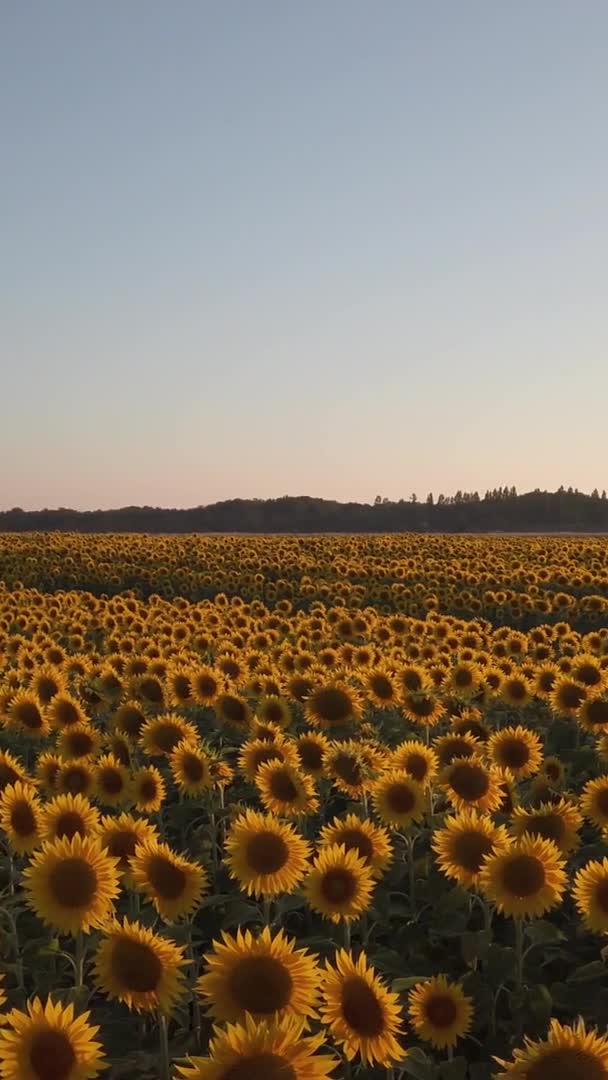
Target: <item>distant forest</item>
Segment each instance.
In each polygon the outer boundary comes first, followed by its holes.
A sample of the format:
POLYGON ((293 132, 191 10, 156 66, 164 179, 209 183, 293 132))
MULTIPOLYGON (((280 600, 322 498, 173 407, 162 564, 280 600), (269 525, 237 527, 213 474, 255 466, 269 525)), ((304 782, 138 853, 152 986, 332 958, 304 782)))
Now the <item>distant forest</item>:
POLYGON ((423 502, 413 495, 408 499, 391 501, 379 495, 369 504, 340 502, 311 497, 285 497, 274 499, 235 499, 187 509, 130 506, 111 510, 78 511, 66 508, 27 511, 17 508, 0 513, 0 532, 44 531, 177 533, 214 532, 239 533, 404 532, 608 532, 608 500, 604 491, 595 490, 589 495, 572 488, 560 488, 557 492, 534 491, 519 495, 514 487, 503 487, 484 493, 459 491, 451 496, 429 494, 423 502))

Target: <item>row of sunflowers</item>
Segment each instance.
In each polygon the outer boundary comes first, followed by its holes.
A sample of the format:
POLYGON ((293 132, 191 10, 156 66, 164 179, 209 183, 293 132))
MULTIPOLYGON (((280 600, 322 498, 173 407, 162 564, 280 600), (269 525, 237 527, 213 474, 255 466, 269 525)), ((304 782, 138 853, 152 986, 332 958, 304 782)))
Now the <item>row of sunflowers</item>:
MULTIPOLYGON (((82 1080, 99 1075, 184 1080, 307 1080, 320 1077, 417 1077, 421 1080, 599 1080, 608 1074, 608 972, 603 938, 608 928, 608 628, 590 624, 586 612, 524 628, 430 610, 424 619, 370 605, 357 608, 325 601, 219 595, 202 600, 140 596, 134 587, 113 596, 25 587, 25 565, 18 585, 0 592, 0 1076, 5 1080, 82 1080)), ((563 541, 565 566, 579 553, 598 582, 606 552, 600 541, 563 541)), ((342 541, 345 564, 366 549, 349 536, 342 541)), ((121 552, 132 541, 104 536, 97 541, 121 552)), ((505 559, 503 543, 497 539, 496 561, 505 559)))

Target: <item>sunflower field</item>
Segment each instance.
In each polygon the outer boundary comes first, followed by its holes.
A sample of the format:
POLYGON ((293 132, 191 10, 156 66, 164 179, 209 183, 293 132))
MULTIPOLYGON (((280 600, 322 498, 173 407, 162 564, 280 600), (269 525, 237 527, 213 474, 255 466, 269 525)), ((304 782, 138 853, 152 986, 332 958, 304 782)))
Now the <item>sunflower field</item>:
POLYGON ((389 1077, 430 1080, 608 1080, 608 539, 587 537, 479 536, 190 536, 23 534, 0 536, 0 1080, 86 1080, 101 1075, 129 1080, 305 1080, 389 1077))

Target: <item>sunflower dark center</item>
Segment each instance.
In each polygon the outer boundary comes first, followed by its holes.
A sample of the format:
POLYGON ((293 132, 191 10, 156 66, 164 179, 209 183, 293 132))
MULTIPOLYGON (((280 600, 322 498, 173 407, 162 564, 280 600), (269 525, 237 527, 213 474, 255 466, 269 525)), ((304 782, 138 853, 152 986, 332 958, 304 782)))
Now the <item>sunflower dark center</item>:
POLYGON ((602 672, 597 668, 590 664, 583 664, 578 666, 575 673, 578 680, 588 686, 595 686, 602 682, 602 672))
POLYGON ((566 826, 563 818, 557 813, 532 815, 527 821, 525 831, 529 834, 536 834, 547 840, 552 840, 559 846, 564 842, 566 831, 566 826))
POLYGON ((391 700, 394 695, 393 687, 390 681, 386 676, 380 675, 373 675, 371 681, 371 687, 373 692, 379 699, 387 701, 391 700))
POLYGON ((243 1059, 228 1067, 222 1071, 222 1080, 297 1080, 298 1075, 294 1069, 284 1057, 270 1053, 261 1053, 243 1059))
POLYGON ((178 744, 183 738, 183 731, 177 725, 171 724, 159 724, 152 730, 152 740, 155 748, 159 749, 164 753, 170 753, 178 744))
POLYGON ((473 681, 473 674, 468 668, 460 668, 455 670, 453 678, 454 685, 460 688, 465 688, 470 686, 473 681))
POLYGON ((77 723, 82 719, 78 709, 74 703, 68 700, 62 700, 54 703, 54 713, 56 722, 63 727, 68 727, 77 723))
POLYGON ((126 938, 119 938, 115 942, 111 951, 110 968, 113 976, 123 990, 141 993, 149 993, 156 990, 162 977, 162 965, 157 955, 149 945, 126 938))
POLYGON ((217 691, 217 683, 211 676, 199 676, 196 682, 196 690, 201 698, 210 698, 214 696, 217 691))
POLYGON ((439 751, 439 760, 442 765, 450 765, 454 759, 459 757, 464 758, 472 757, 474 750, 464 738, 453 737, 443 742, 439 751))
POLYGON ((597 883, 597 884, 594 888, 594 897, 597 904, 604 914, 608 914, 608 880, 605 879, 597 883))
POLYGON ((585 698, 585 692, 583 688, 572 683, 568 683, 559 688, 558 693, 558 701, 561 706, 568 709, 577 709, 585 698))
POLYGON ((527 696, 527 689, 525 683, 518 680, 510 680, 506 682, 505 690, 512 701, 523 701, 527 696))
POLYGON ((17 721, 30 730, 38 730, 43 724, 42 715, 35 703, 26 701, 19 704, 15 711, 17 721))
POLYGON ((283 756, 280 750, 275 746, 267 742, 264 746, 256 749, 252 757, 252 761, 254 772, 262 765, 272 761, 283 760, 283 756))
POLYGON ((129 865, 128 861, 134 854, 138 839, 137 835, 132 831, 125 829, 126 830, 111 832, 107 840, 107 847, 110 854, 114 857, 119 859, 119 869, 122 871, 127 870, 129 865))
POLYGON ((289 857, 289 851, 285 840, 280 836, 272 832, 260 832, 250 838, 247 843, 247 861, 252 870, 258 874, 272 874, 277 872, 285 866, 289 857))
POLYGON ((36 820, 35 815, 31 806, 26 800, 20 800, 13 805, 11 812, 11 825, 17 835, 24 837, 31 836, 36 830, 36 820))
POLYGON ((586 707, 586 720, 592 726, 605 727, 608 723, 608 700, 598 698, 588 703, 586 707))
POLYGON ((411 692, 415 692, 420 690, 422 686, 422 680, 420 674, 415 671, 404 671, 401 676, 401 683, 405 689, 411 692))
POLYGON ((187 876, 184 870, 170 859, 160 855, 151 855, 147 861, 146 870, 149 881, 156 893, 164 900, 175 900, 182 896, 187 882, 187 876))
POLYGON ((436 993, 429 997, 425 1005, 424 1009, 428 1022, 436 1028, 445 1029, 450 1027, 456 1019, 457 1015, 457 1007, 451 995, 436 993))
POLYGON ((236 964, 231 972, 228 980, 230 993, 238 1004, 240 1009, 255 1014, 271 1014, 286 1007, 290 1001, 293 983, 290 973, 281 961, 272 956, 247 956, 236 964))
POLYGON ((86 770, 75 766, 64 770, 62 777, 62 785, 65 790, 72 794, 77 794, 85 792, 89 786, 90 780, 90 773, 86 770))
POLYGON ((492 851, 492 840, 481 832, 468 831, 459 834, 453 839, 452 854, 455 863, 470 873, 479 873, 485 856, 492 851))
POLYGON ((155 704, 162 704, 163 700, 163 690, 159 681, 154 678, 144 678, 140 685, 140 690, 142 697, 155 704))
POLYGON ((321 880, 320 889, 325 900, 331 904, 338 904, 347 903, 353 899, 357 891, 357 880, 351 871, 343 867, 336 867, 326 871, 321 880))
POLYGON ((373 844, 369 836, 359 829, 355 828, 344 828, 336 836, 335 841, 337 844, 345 846, 346 850, 355 850, 359 856, 369 863, 373 857, 374 851, 373 844))
POLYGON ((68 742, 70 753, 75 757, 80 757, 91 753, 94 743, 92 738, 87 732, 74 732, 69 738, 68 742))
POLYGON ((135 737, 139 737, 144 721, 143 715, 135 708, 124 707, 117 716, 117 725, 121 731, 130 736, 135 737))
POLYGON ((376 995, 373 990, 364 979, 358 976, 353 976, 346 979, 343 984, 341 994, 341 1007, 343 1016, 347 1024, 359 1037, 372 1038, 380 1036, 384 1030, 384 1013, 376 995))
POLYGON ((66 1080, 76 1062, 76 1055, 69 1037, 61 1031, 49 1029, 39 1031, 34 1035, 29 1054, 29 1063, 35 1077, 39 1080, 66 1080))
POLYGON ((535 895, 543 888, 546 878, 544 869, 541 861, 533 856, 525 854, 519 854, 507 861, 503 868, 503 886, 513 896, 523 898, 535 895))
POLYGON ((177 698, 181 700, 187 700, 190 695, 190 682, 186 675, 176 675, 173 679, 173 690, 177 698))
POLYGON ((558 764, 554 762, 545 762, 545 772, 547 777, 550 781, 554 782, 560 779, 561 774, 561 770, 558 764))
POLYGON ((398 814, 406 814, 412 811, 416 804, 416 797, 414 792, 408 784, 403 782, 395 782, 388 787, 385 793, 386 802, 391 811, 398 814))
POLYGON ((108 767, 102 769, 99 775, 99 784, 103 791, 109 795, 118 795, 124 789, 124 781, 120 772, 114 768, 108 767))
POLYGON ((419 782, 423 781, 427 774, 428 768, 427 762, 423 755, 413 752, 408 755, 404 763, 405 770, 412 776, 412 778, 419 782))
POLYGON ((282 769, 272 772, 269 785, 272 796, 279 801, 290 803, 294 802, 298 795, 298 789, 288 772, 282 769))
POLYGON ((502 740, 497 747, 497 754, 500 764, 508 768, 521 768, 526 765, 530 757, 530 750, 528 746, 522 739, 511 738, 502 740))
POLYGON ((606 1080, 608 1073, 601 1061, 594 1055, 583 1050, 571 1047, 561 1047, 545 1054, 526 1069, 526 1080, 606 1080))
POLYGON ((55 901, 64 907, 75 909, 87 907, 94 898, 97 886, 97 876, 94 869, 84 859, 77 857, 64 858, 54 866, 49 875, 48 882, 49 890, 55 901))
POLYGON ((346 722, 350 718, 352 711, 352 703, 348 694, 336 687, 327 687, 317 691, 313 696, 311 703, 315 714, 322 720, 330 724, 338 724, 346 722))
POLYGON ((357 760, 350 754, 343 752, 339 752, 333 759, 331 763, 331 767, 337 776, 347 784, 354 787, 360 785, 362 779, 361 768, 357 760))
POLYGON ((487 793, 489 786, 489 777, 486 771, 482 766, 478 766, 465 762, 456 766, 451 775, 450 784, 455 793, 465 800, 474 801, 482 798, 487 793))
POLYGON ((267 721, 278 724, 282 723, 284 719, 283 708, 279 702, 267 702, 264 708, 264 716, 267 721))
POLYGON ((247 708, 244 702, 238 698, 226 695, 221 700, 221 714, 227 721, 237 726, 245 726, 247 722, 248 716, 247 708))
POLYGON ((297 748, 301 763, 305 769, 316 771, 322 768, 323 760, 323 751, 320 745, 312 741, 303 741, 299 743, 297 748))
POLYGON ((158 791, 156 782, 154 777, 147 775, 141 779, 139 786, 140 799, 145 802, 153 801, 157 796, 158 791))
POLYGON ((19 779, 19 774, 9 765, 4 762, 0 762, 0 791, 4 789, 7 785, 12 784, 19 779))
POLYGON ((607 787, 600 789, 596 792, 594 800, 597 810, 603 815, 608 817, 608 785, 607 787))
POLYGON ((59 815, 56 822, 55 829, 55 834, 57 838, 64 838, 71 839, 74 835, 78 834, 82 836, 86 835, 86 828, 81 814, 75 811, 65 811, 59 815))
POLYGON ((198 783, 204 778, 205 772, 203 763, 199 757, 193 753, 185 753, 182 758, 181 765, 183 773, 186 779, 193 783, 198 783))

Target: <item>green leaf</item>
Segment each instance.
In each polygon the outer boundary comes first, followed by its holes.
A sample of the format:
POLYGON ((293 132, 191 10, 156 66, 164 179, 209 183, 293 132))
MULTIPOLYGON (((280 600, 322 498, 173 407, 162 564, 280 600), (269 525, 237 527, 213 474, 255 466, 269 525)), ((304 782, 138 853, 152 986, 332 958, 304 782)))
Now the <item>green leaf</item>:
POLYGON ((409 976, 411 977, 396 978, 391 985, 393 991, 399 993, 406 991, 408 991, 420 983, 428 980, 431 976, 409 976))
POLYGON ((529 991, 527 997, 527 1006, 540 1027, 547 1026, 551 1017, 553 1004, 551 994, 548 988, 542 984, 538 984, 529 991))
POLYGON ((578 968, 567 976, 567 983, 578 983, 599 980, 606 976, 608 969, 601 961, 597 960, 589 963, 578 968))
POLYGON ((417 1080, 432 1080, 436 1075, 435 1066, 420 1047, 412 1047, 408 1052, 407 1056, 401 1065, 402 1070, 406 1075, 414 1077, 417 1080))
POLYGON ((443 1080, 465 1080, 467 1072, 467 1060, 463 1057, 457 1057, 449 1061, 445 1061, 440 1064, 439 1071, 439 1077, 443 1080))
POLYGON ((531 944, 538 945, 557 943, 566 940, 566 936, 557 926, 546 920, 539 919, 530 923, 526 930, 526 934, 531 944))
POLYGON ((488 980, 497 986, 507 981, 514 973, 516 966, 516 960, 514 948, 506 947, 492 943, 488 950, 486 961, 485 972, 488 980))
POLYGON ((464 962, 469 966, 473 966, 476 961, 483 961, 487 956, 489 948, 492 942, 492 930, 482 930, 480 931, 465 931, 461 936, 461 951, 464 962))
POLYGON ((485 1062, 477 1062, 469 1065, 469 1076, 470 1080, 490 1080, 494 1073, 495 1066, 485 1062))

